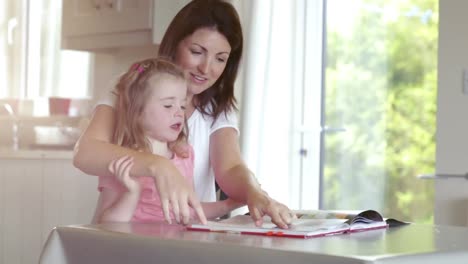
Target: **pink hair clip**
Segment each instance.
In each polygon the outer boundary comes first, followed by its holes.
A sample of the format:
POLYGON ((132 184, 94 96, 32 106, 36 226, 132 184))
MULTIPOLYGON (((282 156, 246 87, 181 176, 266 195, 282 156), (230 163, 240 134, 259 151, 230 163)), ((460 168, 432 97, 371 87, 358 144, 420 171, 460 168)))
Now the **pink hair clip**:
POLYGON ((137 63, 136 63, 134 64, 133 64, 131 68, 132 70, 136 70, 141 74, 143 71, 144 73, 145 68, 141 65, 137 63))

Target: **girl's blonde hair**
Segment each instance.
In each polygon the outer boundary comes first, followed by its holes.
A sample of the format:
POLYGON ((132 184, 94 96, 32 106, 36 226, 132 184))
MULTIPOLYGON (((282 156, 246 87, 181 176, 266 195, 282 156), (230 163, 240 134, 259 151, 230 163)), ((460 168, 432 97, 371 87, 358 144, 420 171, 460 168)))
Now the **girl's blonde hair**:
MULTIPOLYGON (((113 142, 119 145, 142 151, 152 152, 151 146, 145 135, 142 125, 140 123, 140 118, 148 99, 151 94, 151 87, 148 80, 153 77, 161 77, 161 75, 169 75, 185 81, 184 74, 180 68, 168 60, 160 59, 147 59, 133 64, 126 73, 121 76, 115 88, 114 92, 117 96, 116 105, 116 128, 113 135, 113 142)), ((186 140, 186 125, 183 129, 176 141, 182 141, 186 140)))

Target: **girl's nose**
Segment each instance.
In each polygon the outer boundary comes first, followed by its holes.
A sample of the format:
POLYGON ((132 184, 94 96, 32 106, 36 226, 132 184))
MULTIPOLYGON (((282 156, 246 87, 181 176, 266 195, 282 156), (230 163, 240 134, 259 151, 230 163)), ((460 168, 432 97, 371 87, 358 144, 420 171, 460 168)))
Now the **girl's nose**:
POLYGON ((176 110, 175 115, 176 116, 184 117, 185 112, 183 108, 181 107, 180 107, 176 110))

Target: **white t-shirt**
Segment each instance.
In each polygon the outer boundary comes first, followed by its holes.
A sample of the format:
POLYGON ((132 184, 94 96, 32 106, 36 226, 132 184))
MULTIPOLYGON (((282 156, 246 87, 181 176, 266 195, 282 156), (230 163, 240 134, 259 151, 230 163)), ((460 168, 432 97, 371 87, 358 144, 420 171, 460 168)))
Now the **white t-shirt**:
MULTIPOLYGON (((226 114, 222 112, 214 124, 213 121, 213 117, 204 115, 196 109, 188 120, 188 127, 189 133, 188 137, 189 143, 193 146, 195 159, 194 166, 194 187, 200 201, 205 202, 211 202, 216 201, 215 182, 214 172, 210 163, 209 149, 210 147, 210 137, 212 133, 222 128, 233 128, 239 133, 237 116, 234 110, 226 114)), ((97 103, 97 105, 102 104, 108 105, 114 108, 116 96, 112 93, 110 93, 107 97, 97 103)))

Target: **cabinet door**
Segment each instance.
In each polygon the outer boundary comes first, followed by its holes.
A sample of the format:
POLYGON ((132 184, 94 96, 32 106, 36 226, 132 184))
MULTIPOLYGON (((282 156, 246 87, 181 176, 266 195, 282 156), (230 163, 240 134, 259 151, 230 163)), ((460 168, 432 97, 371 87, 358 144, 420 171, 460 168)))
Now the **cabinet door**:
POLYGON ((151 30, 152 24, 152 0, 90 0, 86 1, 80 0, 63 0, 63 23, 62 28, 63 36, 68 37, 73 37, 100 34, 108 34, 129 31, 151 30))
POLYGON ((16 263, 20 264, 37 263, 38 258, 41 247, 41 231, 40 226, 41 222, 42 198, 42 164, 40 160, 30 160, 26 163, 22 160, 16 159, 0 160, 0 264, 16 263))
POLYGON ((92 218, 98 197, 97 184, 98 177, 87 175, 74 168, 70 159, 31 159, 0 159, 0 264, 16 263, 21 264, 37 263, 42 247, 52 228, 59 225, 84 224, 90 223, 92 218))
POLYGON ((42 173, 43 175, 43 204, 42 208, 43 220, 42 237, 44 242, 53 227, 59 225, 86 224, 91 222, 93 216, 99 193, 97 189, 98 183, 98 177, 87 175, 75 168, 72 164, 70 160, 58 160, 51 159, 43 161, 42 173))

